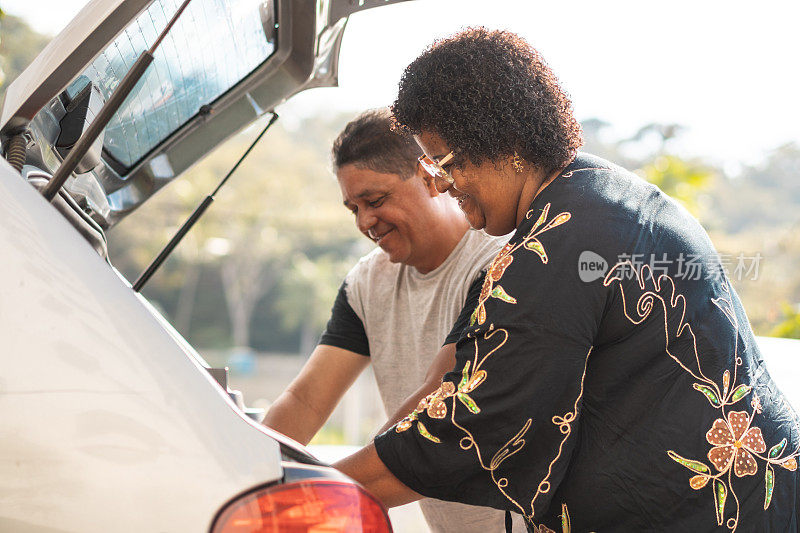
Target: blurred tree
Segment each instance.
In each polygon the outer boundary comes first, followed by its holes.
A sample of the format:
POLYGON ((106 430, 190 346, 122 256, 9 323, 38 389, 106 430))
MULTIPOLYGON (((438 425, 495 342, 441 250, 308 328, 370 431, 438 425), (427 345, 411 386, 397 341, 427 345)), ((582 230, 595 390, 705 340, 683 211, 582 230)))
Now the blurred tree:
POLYGON ((797 179, 800 174, 800 147, 797 143, 791 142, 780 146, 771 151, 761 165, 748 167, 742 176, 742 180, 753 186, 766 190, 777 192, 781 197, 790 199, 794 203, 800 203, 800 180, 797 179))
POLYGON ((45 46, 49 42, 50 38, 34 31, 23 19, 3 13, 0 24, 0 102, 2 102, 6 88, 33 60, 45 46))
POLYGON ((721 180, 710 190, 713 201, 712 208, 716 215, 719 229, 727 233, 734 234, 756 230, 762 232, 788 232, 795 223, 799 222, 800 192, 800 147, 797 143, 787 143, 770 152, 761 163, 744 167, 738 177, 721 180))
POLYGON ((329 317, 331 307, 338 291, 338 288, 352 264, 351 260, 328 255, 312 259, 298 252, 293 259, 289 273, 283 280, 283 285, 280 297, 276 303, 286 326, 293 329, 299 329, 300 340, 299 345, 300 354, 307 355, 311 353, 317 340, 329 317))
POLYGON ((286 237, 281 235, 272 227, 262 228, 257 225, 245 229, 237 236, 230 254, 222 257, 220 263, 220 273, 224 289, 225 300, 231 325, 233 345, 239 347, 250 347, 250 332, 253 312, 257 303, 279 280, 284 271, 292 245, 286 237))
POLYGON ((658 155, 650 162, 643 165, 637 172, 648 181, 659 187, 662 191, 679 201, 691 212, 697 216, 701 206, 698 200, 702 191, 708 188, 716 173, 714 169, 698 161, 686 160, 673 155, 658 155))
POLYGON ((584 143, 581 149, 586 152, 593 154, 608 160, 625 168, 636 168, 640 162, 625 155, 620 148, 622 145, 621 141, 611 138, 609 132, 611 128, 611 124, 598 118, 591 118, 581 122, 584 143))
POLYGON ((681 134, 685 129, 683 126, 674 123, 649 123, 639 129, 634 135, 627 139, 622 140, 620 143, 632 143, 630 142, 640 143, 646 141, 648 137, 656 137, 658 145, 657 153, 661 154, 666 153, 668 142, 681 134))
POLYGON ((770 331, 770 336, 800 339, 800 310, 787 304, 783 304, 783 320, 770 331))
POLYGON ((630 137, 615 140, 607 138, 606 132, 611 124, 596 118, 592 118, 582 122, 585 150, 633 171, 657 186, 667 194, 679 201, 698 217, 702 206, 701 197, 719 173, 715 169, 699 160, 685 159, 669 153, 668 148, 669 142, 679 136, 685 130, 681 125, 673 123, 650 123, 640 128, 630 137), (639 154, 632 157, 631 153, 639 154))

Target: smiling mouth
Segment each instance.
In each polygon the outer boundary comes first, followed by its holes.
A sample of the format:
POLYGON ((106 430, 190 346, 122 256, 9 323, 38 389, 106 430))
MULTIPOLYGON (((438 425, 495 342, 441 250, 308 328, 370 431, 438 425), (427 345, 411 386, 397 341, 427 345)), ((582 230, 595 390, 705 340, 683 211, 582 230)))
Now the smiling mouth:
POLYGON ((374 232, 371 228, 368 232, 368 234, 369 238, 375 242, 377 244, 379 244, 384 237, 393 231, 393 229, 391 229, 381 234, 378 234, 374 232))

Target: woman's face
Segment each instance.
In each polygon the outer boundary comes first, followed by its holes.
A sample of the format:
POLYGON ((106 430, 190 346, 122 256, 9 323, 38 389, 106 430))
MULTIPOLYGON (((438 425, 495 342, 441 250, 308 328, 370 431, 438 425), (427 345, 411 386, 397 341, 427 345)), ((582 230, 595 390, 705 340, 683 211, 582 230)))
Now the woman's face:
MULTIPOLYGON (((451 184, 440 178, 435 179, 437 189, 442 193, 447 192, 457 200, 469 223, 474 229, 483 229, 490 235, 504 235, 516 229, 520 195, 524 182, 523 176, 514 172, 512 165, 502 162, 498 164, 487 161, 478 166, 456 160, 459 165, 458 169, 451 161, 442 166, 451 175, 455 183, 451 184)), ((415 136, 416 141, 428 157, 438 162, 451 152, 451 148, 436 134, 428 131, 424 131, 415 136)))

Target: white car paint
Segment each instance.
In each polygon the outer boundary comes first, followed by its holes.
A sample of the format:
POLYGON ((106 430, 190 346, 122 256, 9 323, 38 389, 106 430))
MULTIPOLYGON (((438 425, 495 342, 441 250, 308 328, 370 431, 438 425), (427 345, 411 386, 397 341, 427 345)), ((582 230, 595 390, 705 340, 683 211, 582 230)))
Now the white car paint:
POLYGON ((164 327, 145 303, 38 192, 4 161, 0 161, 0 276, 0 328, 2 339, 0 384, 0 531, 207 531, 220 506, 242 491, 282 477, 279 444, 237 410, 225 392, 203 369, 186 343, 175 343, 177 333, 164 327))
POLYGON ((771 377, 796 412, 800 413, 800 340, 793 339, 766 337, 756 337, 759 348, 771 377))

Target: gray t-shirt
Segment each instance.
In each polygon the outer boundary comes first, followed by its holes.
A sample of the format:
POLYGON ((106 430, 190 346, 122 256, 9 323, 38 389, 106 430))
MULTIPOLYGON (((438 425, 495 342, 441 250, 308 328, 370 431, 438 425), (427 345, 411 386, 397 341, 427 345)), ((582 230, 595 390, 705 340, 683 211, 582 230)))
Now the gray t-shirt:
MULTIPOLYGON (((465 305, 471 287, 476 305, 483 272, 508 239, 504 237, 492 237, 480 231, 468 230, 446 260, 432 272, 422 274, 413 267, 390 262, 387 254, 379 248, 362 258, 348 273, 333 309, 331 319, 320 343, 339 347, 370 357, 380 394, 387 413, 393 414, 422 383, 432 360, 447 339, 465 305)), ((504 530, 504 512, 491 509, 435 500, 424 499, 419 504, 433 532, 484 533, 504 530)))

